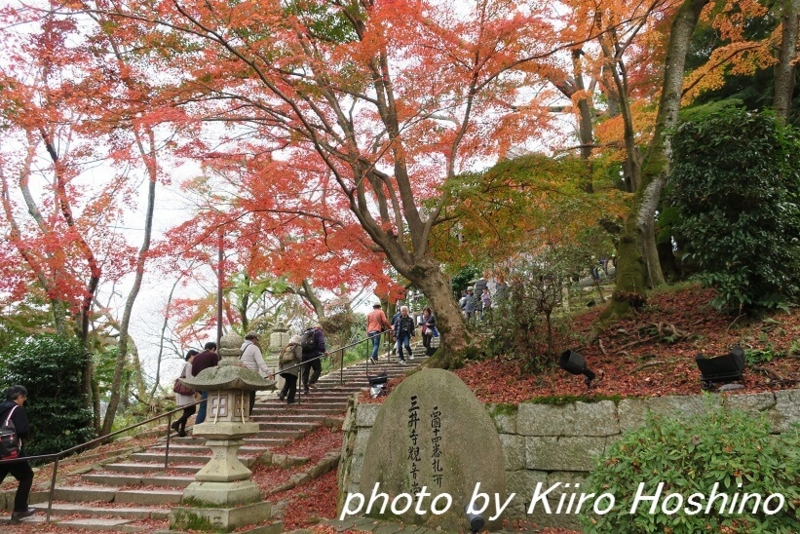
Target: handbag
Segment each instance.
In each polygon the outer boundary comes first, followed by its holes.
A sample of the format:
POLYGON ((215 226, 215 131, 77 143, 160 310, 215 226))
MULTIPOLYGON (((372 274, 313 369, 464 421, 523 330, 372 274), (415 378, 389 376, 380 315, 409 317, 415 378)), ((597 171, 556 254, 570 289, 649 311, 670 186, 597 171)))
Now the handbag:
POLYGON ((0 459, 12 459, 20 456, 21 443, 14 424, 11 420, 12 415, 17 406, 13 406, 9 412, 7 417, 0 427, 0 459))
POLYGON ((185 366, 180 377, 176 378, 173 387, 173 391, 178 394, 185 395, 194 395, 195 391, 192 389, 184 385, 180 380, 181 378, 185 378, 185 366))

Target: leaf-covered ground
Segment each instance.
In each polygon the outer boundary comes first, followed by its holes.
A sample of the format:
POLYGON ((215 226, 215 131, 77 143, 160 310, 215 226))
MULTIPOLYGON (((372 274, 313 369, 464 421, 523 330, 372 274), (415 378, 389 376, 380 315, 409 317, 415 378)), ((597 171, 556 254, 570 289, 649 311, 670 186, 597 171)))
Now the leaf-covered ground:
MULTIPOLYGON (((700 374, 695 362, 696 355, 701 352, 709 357, 726 354, 733 345, 742 345, 751 360, 744 372, 744 388, 735 393, 753 393, 794 387, 800 383, 800 310, 795 308, 789 313, 780 311, 761 318, 736 317, 717 311, 709 304, 714 295, 713 291, 691 286, 652 295, 648 305, 634 318, 617 323, 607 328, 592 343, 576 341, 569 347, 583 355, 590 369, 604 378, 588 392, 583 377, 570 375, 553 364, 549 371, 534 375, 523 372, 524 358, 510 357, 476 362, 457 372, 483 402, 515 403, 537 397, 592 395, 602 396, 638 397, 699 394, 701 390, 700 374)), ((569 329, 577 339, 588 339, 600 312, 599 307, 571 319, 569 329)))
MULTIPOLYGON (((726 354, 731 347, 739 345, 750 355, 744 374, 744 388, 730 394, 764 392, 800 386, 800 310, 780 311, 758 318, 732 316, 715 310, 710 303, 714 296, 713 290, 689 286, 653 294, 647 306, 634 318, 610 325, 592 342, 587 341, 602 309, 598 306, 565 321, 564 329, 570 332, 571 341, 564 341, 564 349, 569 348, 583 355, 590 369, 603 377, 588 391, 583 376, 571 375, 557 367, 558 354, 549 357, 550 366, 545 371, 533 374, 525 370, 526 361, 532 354, 518 354, 472 362, 456 372, 482 402, 517 404, 534 398, 591 396, 602 397, 645 397, 675 395, 695 395, 701 392, 700 374, 695 362, 696 355, 701 352, 708 357, 726 354)), ((385 397, 373 399, 362 393, 362 402, 382 402, 385 397)), ((399 378, 388 382, 389 392, 403 380, 399 378)))

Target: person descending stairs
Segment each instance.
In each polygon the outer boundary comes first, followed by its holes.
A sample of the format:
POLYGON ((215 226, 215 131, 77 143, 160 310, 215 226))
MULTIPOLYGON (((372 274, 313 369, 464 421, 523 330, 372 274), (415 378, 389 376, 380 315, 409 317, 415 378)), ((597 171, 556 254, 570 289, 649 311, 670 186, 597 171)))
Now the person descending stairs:
MULTIPOLYGON (((212 456, 203 439, 177 436, 173 434, 170 440, 168 469, 164 469, 166 446, 165 439, 144 451, 132 453, 126 459, 111 461, 79 476, 79 481, 56 484, 50 522, 56 526, 109 532, 153 532, 168 528, 171 508, 179 504, 183 490, 194 480, 194 475, 212 456)), ((239 450, 239 458, 246 466, 252 466, 263 453, 300 439, 322 425, 333 423, 341 427, 350 396, 366 390, 369 385, 364 362, 325 374, 309 394, 299 394, 297 403, 288 406, 278 399, 276 391, 258 397, 250 419, 260 426, 259 434, 244 439, 244 444, 239 450)), ((403 367, 394 359, 369 364, 368 373, 374 375, 385 372, 389 380, 410 372, 427 360, 424 347, 419 344, 414 347, 415 360, 403 367)), ((31 495, 31 508, 47 511, 47 492, 39 491, 31 495)), ((40 513, 22 521, 21 526, 28 522, 43 523, 46 514, 40 513)))

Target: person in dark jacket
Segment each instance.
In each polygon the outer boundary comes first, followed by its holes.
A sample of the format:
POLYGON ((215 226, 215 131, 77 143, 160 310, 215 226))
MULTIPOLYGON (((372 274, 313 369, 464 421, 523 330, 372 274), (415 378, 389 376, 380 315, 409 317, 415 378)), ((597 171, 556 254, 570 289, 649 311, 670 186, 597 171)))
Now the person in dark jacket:
POLYGON ((304 363, 302 370, 302 382, 305 394, 309 393, 309 387, 314 385, 318 380, 321 374, 322 368, 321 360, 317 357, 327 354, 323 330, 321 324, 316 324, 314 327, 315 348, 310 350, 304 348, 302 354, 302 360, 304 363))
MULTIPOLYGON (((28 461, 18 461, 0 464, 0 484, 9 473, 20 482, 15 496, 14 507, 11 517, 11 522, 15 523, 34 514, 35 510, 28 508, 28 500, 34 474, 28 461)), ((6 392, 6 400, 0 406, 0 423, 4 423, 7 418, 13 423, 20 441, 20 457, 24 456, 24 444, 29 436, 29 424, 26 412, 23 406, 28 394, 26 388, 20 385, 15 385, 8 388, 6 392)))
POLYGON ((403 346, 407 349, 410 359, 413 359, 413 352, 410 345, 410 340, 415 334, 415 327, 414 320, 409 314, 408 306, 400 306, 401 314, 394 326, 394 335, 397 341, 397 352, 401 366, 407 362, 404 356, 403 346))
MULTIPOLYGON (((219 356, 217 353, 217 344, 213 342, 207 342, 204 347, 204 351, 194 357, 192 365, 192 376, 197 376, 202 371, 207 368, 217 366, 219 362, 219 356)), ((199 391, 200 395, 203 402, 199 404, 195 421, 195 426, 203 423, 206 417, 208 391, 199 391)))

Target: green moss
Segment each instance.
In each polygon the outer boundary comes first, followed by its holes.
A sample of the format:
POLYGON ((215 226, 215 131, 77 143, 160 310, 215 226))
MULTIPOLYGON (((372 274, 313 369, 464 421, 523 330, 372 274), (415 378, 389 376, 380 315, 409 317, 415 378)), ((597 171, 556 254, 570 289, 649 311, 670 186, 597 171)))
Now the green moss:
POLYGON ((217 528, 206 518, 184 510, 175 510, 174 515, 175 519, 171 526, 183 530, 198 530, 208 532, 226 532, 217 528))
POLYGON ((490 415, 493 417, 500 415, 510 416, 514 415, 518 412, 519 406, 512 404, 503 403, 499 404, 491 405, 490 411, 490 415))
POLYGON ((215 503, 206 502, 193 497, 190 497, 181 499, 181 505, 184 506, 194 508, 218 508, 221 506, 219 504, 215 503))
POLYGON ((557 396, 541 397, 535 398, 528 401, 534 404, 561 405, 571 404, 576 402, 591 403, 595 403, 607 400, 611 400, 616 404, 618 404, 622 398, 620 395, 555 395, 557 396))

